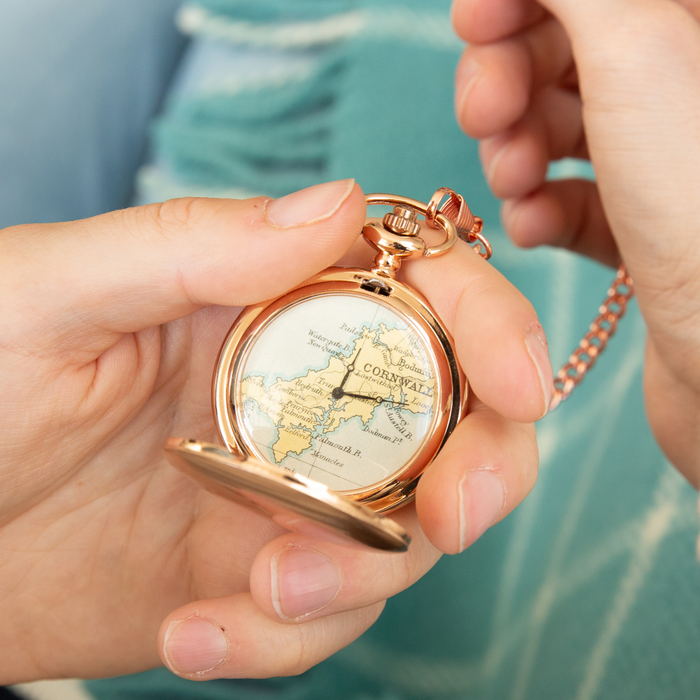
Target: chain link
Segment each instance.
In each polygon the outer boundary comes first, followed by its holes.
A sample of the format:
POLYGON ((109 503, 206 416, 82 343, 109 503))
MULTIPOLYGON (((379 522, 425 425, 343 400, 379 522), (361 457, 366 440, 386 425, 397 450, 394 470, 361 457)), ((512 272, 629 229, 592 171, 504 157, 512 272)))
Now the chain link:
POLYGON ((483 222, 481 218, 474 216, 463 197, 449 188, 442 187, 435 192, 427 207, 426 218, 427 225, 435 229, 435 213, 440 212, 455 224, 459 236, 466 242, 482 257, 487 260, 492 256, 492 248, 489 242, 482 233, 483 222), (447 195, 447 201, 442 202, 447 195))
MULTIPOLYGON (((554 380, 553 394, 549 407, 550 412, 568 398, 594 364, 617 329, 619 321, 624 315, 629 301, 634 296, 633 283, 624 263, 619 267, 615 278, 599 311, 598 315, 591 324, 588 331, 569 358, 568 362, 561 367, 554 380)), ((427 224, 434 227, 434 218, 437 211, 450 218, 457 227, 460 236, 475 248, 476 252, 487 260, 491 255, 491 246, 481 233, 483 221, 472 214, 463 197, 448 188, 440 188, 433 196, 428 206, 427 224), (442 203, 446 195, 449 199, 442 203)))

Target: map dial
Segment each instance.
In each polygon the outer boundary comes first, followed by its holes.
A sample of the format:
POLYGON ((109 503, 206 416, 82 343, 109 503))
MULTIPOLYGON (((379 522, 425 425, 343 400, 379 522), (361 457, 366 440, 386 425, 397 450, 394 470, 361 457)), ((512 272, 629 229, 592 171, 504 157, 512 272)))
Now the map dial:
POLYGON ((421 451, 431 434, 436 417, 436 369, 420 332, 402 312, 377 299, 345 292, 306 297, 272 316, 260 329, 237 368, 231 396, 243 438, 252 453, 266 461, 315 480, 338 492, 352 492, 389 480, 421 451))

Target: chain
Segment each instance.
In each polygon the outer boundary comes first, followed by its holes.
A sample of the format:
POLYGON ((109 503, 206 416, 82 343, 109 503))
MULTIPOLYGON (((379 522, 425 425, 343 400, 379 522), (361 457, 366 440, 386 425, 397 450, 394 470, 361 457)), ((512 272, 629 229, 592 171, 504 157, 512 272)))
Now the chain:
POLYGON ((548 411, 554 410, 562 401, 566 400, 592 367, 617 329, 619 320, 624 316, 629 301, 634 294, 633 283, 624 263, 619 267, 615 278, 599 311, 598 315, 591 324, 588 331, 570 357, 568 362, 561 367, 554 381, 554 390, 548 411))
MULTIPOLYGON (((568 362, 560 368, 554 380, 553 394, 549 407, 550 412, 568 398, 594 364, 617 329, 619 321, 624 315, 629 301, 634 294, 633 283, 624 263, 619 267, 615 278, 599 311, 598 315, 591 324, 588 331, 570 356, 568 362)), ((441 188, 436 191, 427 207, 426 221, 430 227, 435 227, 434 219, 437 212, 444 214, 455 223, 460 237, 472 246, 478 254, 487 260, 491 257, 492 249, 488 241, 481 233, 483 225, 482 220, 474 216, 462 196, 447 188, 441 188), (442 203, 447 195, 448 199, 442 203)))

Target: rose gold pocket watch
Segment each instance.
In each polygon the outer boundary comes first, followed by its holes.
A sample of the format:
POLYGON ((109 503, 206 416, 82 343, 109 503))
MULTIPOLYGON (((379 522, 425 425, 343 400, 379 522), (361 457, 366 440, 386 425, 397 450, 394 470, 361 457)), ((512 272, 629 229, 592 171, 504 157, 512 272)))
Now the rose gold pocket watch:
MULTIPOLYGON (((394 205, 393 213, 366 221, 362 236, 378 252, 370 269, 330 267, 282 296, 244 309, 224 341, 214 375, 212 399, 216 425, 223 446, 171 437, 165 450, 170 462, 211 492, 263 510, 288 529, 327 537, 336 535, 384 550, 405 551, 410 538, 396 522, 381 515, 412 501, 420 475, 436 456, 464 413, 469 387, 457 363, 450 336, 423 296, 395 278, 404 259, 445 255, 460 235, 487 259, 492 250, 481 232, 482 220, 475 218, 460 195, 441 187, 427 205, 413 199, 385 194, 368 194, 367 205, 394 205), (443 229, 444 242, 429 247, 421 236, 424 227, 443 229)), ((555 383, 554 407, 571 392, 596 357, 585 337, 575 364, 564 365, 555 383), (583 361, 581 352, 592 354, 592 360, 583 361)), ((631 295, 631 282, 621 271, 610 297, 624 312, 625 294, 631 295)))
MULTIPOLYGON (((171 437, 165 450, 171 462, 211 492, 264 509, 283 525, 294 530, 317 533, 319 527, 378 548, 402 551, 410 541, 400 525, 381 515, 413 500, 419 477, 439 451, 463 414, 468 386, 457 363, 449 335, 423 296, 395 278, 401 263, 408 258, 437 256, 449 251, 458 238, 458 227, 438 206, 448 194, 447 206, 464 200, 449 190, 439 190, 429 205, 403 197, 380 194, 367 195, 368 204, 394 205, 394 210, 382 219, 367 219, 363 231, 364 239, 378 251, 371 269, 330 267, 282 296, 244 309, 223 343, 213 381, 213 409, 222 446, 171 437), (443 231, 445 240, 430 248, 420 236, 425 224, 443 231), (418 213, 427 219, 421 225, 418 213)), ((476 236, 481 221, 470 217, 476 236)))

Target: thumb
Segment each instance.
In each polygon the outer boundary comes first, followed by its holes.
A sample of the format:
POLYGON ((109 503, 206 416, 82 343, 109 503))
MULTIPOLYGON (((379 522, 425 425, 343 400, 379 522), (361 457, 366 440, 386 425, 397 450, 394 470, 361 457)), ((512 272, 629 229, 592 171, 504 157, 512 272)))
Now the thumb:
POLYGON ((29 324, 55 343, 70 344, 82 336, 95 339, 98 344, 116 333, 133 332, 176 319, 206 305, 243 305, 276 296, 336 261, 355 242, 364 221, 366 207, 362 191, 351 179, 318 185, 276 200, 261 198, 238 200, 190 198, 123 210, 76 222, 12 227, 0 235, 0 286, 5 303, 5 325, 26 341, 29 324))

